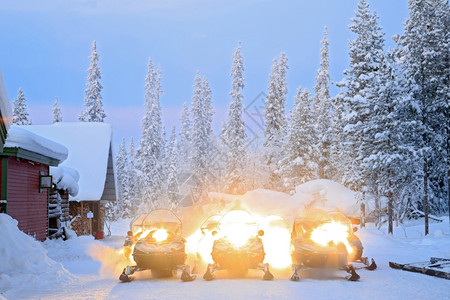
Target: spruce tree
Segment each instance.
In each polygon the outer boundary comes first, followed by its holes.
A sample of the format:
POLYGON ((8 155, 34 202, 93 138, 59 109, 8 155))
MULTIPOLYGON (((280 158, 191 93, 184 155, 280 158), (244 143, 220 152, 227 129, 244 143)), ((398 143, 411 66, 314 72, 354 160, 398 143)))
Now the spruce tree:
POLYGON ((79 117, 79 121, 96 122, 104 122, 106 115, 104 112, 103 107, 101 91, 103 87, 100 82, 101 77, 101 73, 100 69, 98 65, 99 57, 96 47, 96 42, 94 39, 92 46, 92 53, 89 57, 91 61, 89 69, 87 70, 88 76, 86 85, 85 96, 84 102, 85 109, 79 117))
POLYGON ((376 13, 370 13, 369 4, 364 0, 360 0, 355 16, 352 20, 353 23, 349 26, 352 32, 356 34, 356 39, 349 41, 350 68, 343 72, 347 76, 339 85, 345 89, 345 94, 342 100, 343 110, 343 120, 344 154, 348 159, 349 164, 344 171, 343 183, 350 188, 359 191, 366 191, 369 185, 368 178, 368 170, 363 168, 362 162, 367 156, 371 146, 372 141, 366 135, 366 126, 370 121, 371 106, 367 101, 366 88, 370 89, 377 83, 373 80, 375 72, 380 68, 381 60, 383 56, 384 36, 377 21, 378 18, 376 13))
POLYGON ((448 194, 448 110, 448 80, 449 76, 448 27, 449 14, 448 1, 438 0, 410 0, 408 5, 409 11, 409 17, 404 24, 404 34, 397 39, 400 49, 405 75, 408 80, 404 86, 419 106, 417 113, 418 124, 416 130, 421 132, 421 138, 416 141, 417 148, 421 154, 423 177, 423 200, 419 204, 425 215, 425 234, 428 234, 428 214, 430 209, 436 213, 440 213, 445 205, 445 201, 443 195, 448 194), (447 192, 443 191, 446 186, 447 192))
POLYGON ((191 154, 192 170, 195 175, 196 180, 195 185, 201 195, 207 189, 211 179, 210 172, 212 151, 213 147, 213 141, 214 137, 211 125, 213 112, 212 107, 211 96, 212 94, 208 82, 205 78, 202 80, 198 71, 196 73, 195 81, 191 107, 192 127, 192 141, 191 154))
POLYGON ((233 62, 230 76, 233 78, 232 87, 230 94, 232 100, 228 112, 228 121, 225 126, 224 131, 224 143, 227 149, 227 163, 225 177, 226 182, 225 191, 233 193, 243 193, 245 186, 245 179, 244 172, 246 152, 245 149, 245 140, 247 136, 245 131, 245 127, 242 115, 242 111, 243 107, 242 102, 243 97, 242 92, 244 85, 243 73, 244 69, 243 60, 241 54, 241 45, 239 41, 239 44, 233 55, 233 62))
POLYGON ((13 101, 13 118, 12 122, 13 124, 22 125, 31 125, 32 123, 27 110, 26 98, 25 97, 22 88, 19 88, 17 97, 13 101))
POLYGON ((58 104, 58 97, 54 97, 56 98, 53 107, 53 123, 62 122, 62 118, 61 111, 58 104))
POLYGON ((130 182, 132 181, 130 177, 130 166, 128 160, 128 155, 126 150, 125 139, 123 139, 116 156, 116 163, 118 190, 118 198, 114 205, 115 214, 113 214, 113 219, 122 218, 127 218, 132 217, 133 213, 130 198, 130 182))
POLYGON ((287 59, 284 53, 281 53, 280 60, 274 59, 269 80, 268 92, 265 103, 266 105, 264 110, 265 124, 265 131, 264 154, 269 171, 269 181, 266 185, 270 188, 277 188, 280 184, 280 178, 276 171, 278 168, 278 164, 284 155, 283 151, 285 148, 285 141, 287 130, 287 125, 285 113, 285 103, 287 91, 286 79, 287 65, 287 59))
POLYGON ((137 161, 139 170, 141 175, 138 184, 143 208, 148 209, 160 205, 159 201, 163 195, 164 177, 163 178, 164 165, 163 154, 164 140, 162 136, 162 125, 161 116, 160 97, 162 93, 161 78, 161 72, 159 68, 155 70, 151 59, 149 59, 148 70, 145 80, 145 97, 146 113, 142 122, 142 136, 136 154, 137 161))
POLYGON ((313 102, 314 106, 314 112, 317 122, 317 135, 318 165, 318 178, 329 179, 333 177, 333 173, 330 150, 332 139, 332 126, 331 103, 329 87, 330 87, 331 80, 329 72, 329 55, 328 50, 329 44, 327 28, 325 25, 323 38, 321 42, 322 46, 321 51, 320 49, 321 55, 320 68, 317 72, 316 79, 316 84, 314 87, 315 94, 313 102))
POLYGON ((179 170, 178 165, 178 154, 176 142, 176 131, 175 126, 173 126, 169 141, 167 155, 167 164, 168 168, 167 185, 167 193, 169 204, 171 208, 175 208, 178 204, 180 200, 180 195, 178 179, 178 174, 179 170))
POLYGON ((295 97, 295 101, 294 106, 290 113, 290 123, 289 123, 285 158, 283 158, 278 173, 283 177, 283 185, 287 191, 291 191, 298 185, 317 178, 318 168, 318 163, 317 138, 317 134, 315 126, 315 120, 313 117, 312 99, 308 90, 299 88, 295 97))
POLYGON ((192 128, 189 109, 188 104, 184 102, 180 120, 181 123, 180 138, 178 145, 179 159, 180 173, 189 172, 191 166, 190 161, 190 157, 192 138, 192 128))

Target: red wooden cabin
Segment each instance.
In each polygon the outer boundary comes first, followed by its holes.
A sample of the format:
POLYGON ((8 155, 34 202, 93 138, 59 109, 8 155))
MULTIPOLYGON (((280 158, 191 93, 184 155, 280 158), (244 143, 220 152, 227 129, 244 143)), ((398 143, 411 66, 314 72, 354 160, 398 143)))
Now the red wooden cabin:
POLYGON ((67 148, 61 145, 20 128, 12 126, 9 130, 5 145, 2 153, 0 153, 0 183, 1 181, 0 191, 2 202, 2 212, 6 213, 18 221, 18 225, 19 229, 41 241, 46 239, 48 227, 48 196, 49 188, 43 188, 45 179, 47 179, 47 187, 52 186, 49 174, 49 166, 56 166, 67 157, 67 148))

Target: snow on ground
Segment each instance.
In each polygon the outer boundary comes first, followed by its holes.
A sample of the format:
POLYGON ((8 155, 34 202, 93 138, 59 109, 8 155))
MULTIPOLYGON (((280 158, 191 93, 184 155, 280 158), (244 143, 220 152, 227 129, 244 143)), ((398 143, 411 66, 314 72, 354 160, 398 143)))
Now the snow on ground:
MULTIPOLYGON (((194 282, 180 282, 180 271, 177 277, 162 279, 151 278, 151 271, 137 272, 135 280, 129 283, 120 283, 118 277, 127 263, 121 251, 130 220, 122 220, 112 223, 109 227, 111 234, 101 241, 95 240, 91 237, 75 237, 67 241, 57 240, 37 242, 15 229, 11 229, 12 220, 8 220, 6 233, 13 232, 8 241, 0 235, 0 298, 17 299, 192 299, 335 299, 449 299, 450 285, 448 280, 415 273, 391 269, 388 265, 389 261, 404 263, 428 261, 430 257, 450 258, 450 230, 448 218, 442 218, 443 222, 430 224, 430 235, 424 236, 423 220, 413 221, 394 229, 394 235, 388 235, 385 228, 377 229, 371 224, 357 232, 364 246, 364 256, 374 257, 379 267, 376 271, 359 270, 360 282, 350 282, 344 279, 345 271, 333 271, 326 274, 321 270, 300 273, 300 282, 289 281, 290 270, 273 270, 275 281, 262 281, 263 272, 251 270, 245 279, 228 279, 226 271, 215 272, 217 279, 210 282, 204 281, 202 277, 204 271, 199 271, 199 276, 194 282), (18 261, 13 254, 27 257, 18 261), (40 254, 39 259, 33 259, 35 253, 40 254), (18 242, 26 238, 26 242, 18 242)), ((263 190, 256 190, 238 198, 247 209, 256 208, 254 213, 263 214, 283 213, 292 218, 305 203, 295 201, 298 196, 263 190)), ((178 212, 185 226, 185 236, 192 233, 207 217, 236 205, 236 197, 223 194, 211 194, 213 200, 202 203, 198 206, 186 208, 178 212)), ((300 191, 304 194, 319 193, 320 199, 333 197, 339 189, 319 188, 330 185, 322 180, 300 191)), ((348 199, 348 193, 344 190, 339 198, 348 199)), ((315 199, 310 197, 301 196, 306 199, 315 199)), ((3 232, 4 221, 0 226, 3 232)))
POLYGON ((77 278, 64 269, 63 265, 48 257, 46 250, 40 242, 38 242, 18 229, 16 220, 5 214, 0 213, 0 226, 1 230, 0 239, 0 256, 1 260, 0 267, 0 295, 8 291, 15 291, 32 287, 33 289, 45 286, 50 283, 57 284, 72 282, 77 278))
POLYGON ((291 282, 287 276, 279 276, 270 282, 260 280, 263 272, 251 271, 246 279, 227 279, 225 273, 217 272, 218 280, 207 282, 200 277, 193 282, 181 282, 180 278, 153 279, 147 271, 137 279, 129 283, 119 283, 118 276, 121 271, 101 267, 119 261, 120 254, 113 255, 113 249, 118 249, 122 246, 129 223, 123 221, 112 224, 113 235, 102 241, 96 241, 89 237, 80 237, 66 241, 47 241, 41 244, 48 250, 48 256, 60 263, 78 279, 59 283, 45 276, 41 276, 41 283, 38 287, 35 282, 29 282, 23 273, 16 276, 13 280, 22 282, 22 286, 10 288, 3 296, 7 299, 179 299, 309 299, 421 299, 448 299, 450 289, 449 280, 389 268, 388 261, 394 261, 402 263, 428 260, 430 256, 450 257, 450 233, 448 219, 443 222, 431 224, 429 236, 423 237, 423 224, 407 226, 403 229, 397 228, 393 237, 370 226, 357 232, 365 247, 365 254, 375 258, 379 267, 376 271, 359 270, 361 277, 360 282, 349 282, 343 279, 344 272, 336 272, 323 279, 314 274, 304 273, 300 282, 291 282))

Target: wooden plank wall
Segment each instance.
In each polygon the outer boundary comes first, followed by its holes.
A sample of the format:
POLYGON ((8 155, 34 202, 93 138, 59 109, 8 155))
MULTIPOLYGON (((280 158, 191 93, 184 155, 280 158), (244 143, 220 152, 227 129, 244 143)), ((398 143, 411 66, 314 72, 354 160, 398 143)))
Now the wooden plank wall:
POLYGON ((116 190, 115 181, 114 168, 112 154, 111 148, 110 146, 108 160, 106 177, 103 194, 101 198, 101 200, 112 201, 116 201, 116 190))
POLYGON ((43 193, 40 193, 39 186, 39 177, 41 170, 45 175, 49 175, 49 166, 13 157, 9 157, 8 166, 8 205, 7 210, 9 215, 18 221, 18 225, 19 229, 41 241, 45 240, 47 235, 48 219, 48 190, 44 188, 43 193))

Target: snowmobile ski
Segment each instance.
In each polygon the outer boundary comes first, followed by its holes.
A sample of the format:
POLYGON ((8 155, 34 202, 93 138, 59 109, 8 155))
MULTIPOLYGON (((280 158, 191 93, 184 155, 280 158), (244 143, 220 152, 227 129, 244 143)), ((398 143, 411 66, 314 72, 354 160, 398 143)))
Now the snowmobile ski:
POLYGON ((413 263, 406 264, 402 264, 394 262, 389 262, 389 266, 395 269, 399 269, 407 271, 420 273, 445 279, 450 280, 450 259, 444 258, 439 258, 431 257, 429 261, 413 263))
POLYGON ((356 270, 360 270, 364 269, 372 271, 376 269, 377 269, 377 265, 374 259, 372 257, 370 265, 367 257, 362 257, 361 260, 352 261, 352 263, 360 264, 364 264, 362 265, 354 265, 354 269, 356 270))

